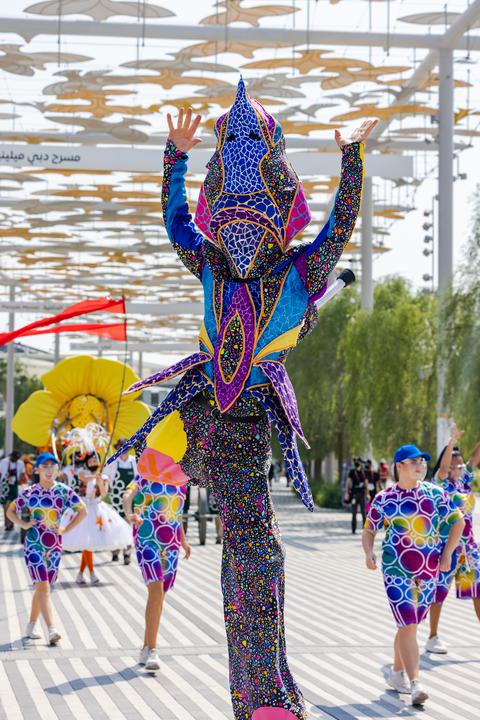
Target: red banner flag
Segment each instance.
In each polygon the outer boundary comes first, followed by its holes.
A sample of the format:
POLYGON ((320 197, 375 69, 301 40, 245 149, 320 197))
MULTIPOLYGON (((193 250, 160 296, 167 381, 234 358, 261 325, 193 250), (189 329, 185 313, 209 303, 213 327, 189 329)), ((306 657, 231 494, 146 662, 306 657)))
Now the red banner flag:
POLYGON ((68 323, 50 328, 34 330, 25 335, 34 336, 52 333, 73 332, 84 332, 102 337, 107 337, 114 340, 121 341, 126 341, 126 322, 109 324, 101 323, 86 323, 82 324, 68 323))
MULTIPOLYGON (((0 333, 0 345, 4 345, 19 337, 40 333, 31 332, 51 325, 56 325, 61 322, 81 315, 100 311, 125 314, 125 299, 99 298, 89 300, 81 301, 70 306, 58 314, 36 321, 16 330, 5 333, 0 333)), ((57 332, 54 329, 47 332, 57 332)))

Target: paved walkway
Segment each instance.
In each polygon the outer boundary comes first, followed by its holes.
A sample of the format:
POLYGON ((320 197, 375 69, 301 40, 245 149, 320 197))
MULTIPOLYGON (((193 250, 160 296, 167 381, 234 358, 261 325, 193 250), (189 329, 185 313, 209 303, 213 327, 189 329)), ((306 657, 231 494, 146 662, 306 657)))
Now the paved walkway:
MULTIPOLYGON (((135 561, 128 567, 111 563, 107 553, 96 555, 97 572, 102 582, 98 587, 74 585, 79 555, 66 555, 54 597, 57 625, 63 636, 60 647, 48 648, 43 641, 27 642, 20 639, 27 619, 31 592, 16 532, 5 536, 0 528, 0 716, 13 720, 108 720, 231 720, 219 576, 221 547, 213 544, 213 528, 210 522, 207 546, 198 547, 193 524, 191 560, 181 563, 175 590, 168 597, 158 645, 163 669, 154 676, 144 672, 136 663, 143 624, 145 592, 135 561)), ((480 630, 470 602, 448 598, 441 633, 451 650, 446 657, 422 657, 424 683, 432 695, 424 711, 413 709, 384 687, 382 667, 390 661, 390 645, 393 634, 392 620, 384 596, 380 572, 370 574, 363 566, 359 535, 351 537, 347 514, 328 511, 309 514, 289 492, 275 484, 274 497, 287 550, 287 581, 286 622, 290 663, 307 701, 312 718, 394 718, 420 714, 424 720, 478 720, 480 713, 480 630)), ((426 636, 425 626, 421 632, 422 644, 426 636)))

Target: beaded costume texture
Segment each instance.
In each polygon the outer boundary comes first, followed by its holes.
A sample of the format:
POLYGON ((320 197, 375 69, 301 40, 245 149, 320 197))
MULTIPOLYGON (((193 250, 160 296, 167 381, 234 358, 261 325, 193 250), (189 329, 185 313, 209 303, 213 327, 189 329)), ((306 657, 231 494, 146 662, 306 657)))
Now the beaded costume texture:
POLYGON ((199 335, 199 352, 129 388, 132 392, 183 374, 182 378, 163 403, 117 455, 129 446, 141 452, 156 424, 174 410, 179 411, 187 438, 187 449, 179 464, 192 481, 212 487, 224 525, 222 585, 230 663, 230 681, 235 720, 250 720, 257 708, 282 708, 301 720, 306 717, 303 699, 289 669, 286 656, 283 613, 284 575, 284 553, 268 488, 271 424, 278 435, 288 475, 306 507, 313 511, 312 497, 297 449, 297 437, 307 444, 300 423, 294 391, 284 364, 288 354, 316 323, 315 300, 325 292, 327 281, 353 231, 360 205, 363 175, 363 144, 354 142, 343 147, 340 184, 330 219, 314 241, 289 248, 291 241, 311 220, 303 188, 285 153, 285 141, 280 126, 256 100, 249 98, 241 79, 233 107, 216 122, 217 149, 208 164, 193 223, 184 191, 188 157, 169 140, 165 148, 162 199, 165 224, 171 244, 186 267, 201 281, 204 291, 204 319, 199 335))

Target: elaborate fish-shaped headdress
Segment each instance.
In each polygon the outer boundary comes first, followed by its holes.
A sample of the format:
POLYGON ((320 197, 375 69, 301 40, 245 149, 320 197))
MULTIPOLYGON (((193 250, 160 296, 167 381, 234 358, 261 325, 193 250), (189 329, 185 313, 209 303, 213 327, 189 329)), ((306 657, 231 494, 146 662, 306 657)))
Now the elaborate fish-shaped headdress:
POLYGON ((286 155, 284 138, 280 124, 254 99, 247 94, 243 80, 240 79, 234 104, 231 109, 216 121, 215 132, 217 139, 216 151, 207 165, 208 171, 201 189, 195 219, 197 226, 224 255, 231 275, 243 279, 260 277, 281 258, 293 237, 308 225, 311 217, 301 183, 286 155))

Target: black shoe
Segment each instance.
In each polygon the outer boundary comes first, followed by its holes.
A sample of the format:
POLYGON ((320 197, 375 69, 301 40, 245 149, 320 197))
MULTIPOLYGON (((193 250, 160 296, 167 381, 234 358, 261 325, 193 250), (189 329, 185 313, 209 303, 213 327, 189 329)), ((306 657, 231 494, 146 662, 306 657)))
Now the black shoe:
POLYGON ((112 552, 112 560, 113 562, 117 562, 119 558, 119 553, 117 552, 112 552))
POLYGON ((131 556, 128 554, 124 554, 123 559, 124 565, 129 565, 131 561, 131 556))
POLYGON ((222 538, 218 537, 217 536, 216 541, 217 546, 218 544, 222 544, 222 538))

